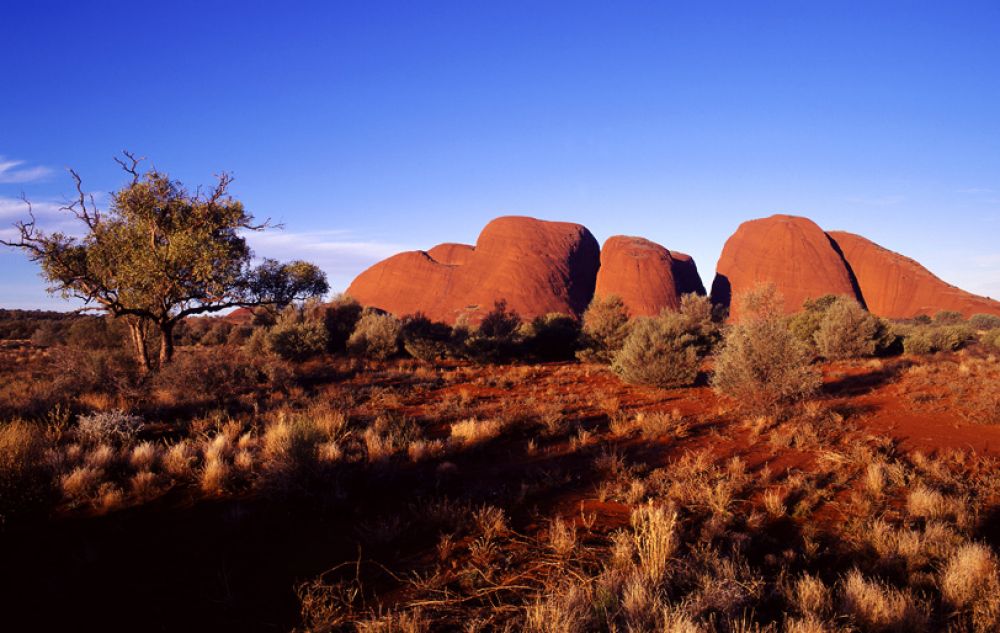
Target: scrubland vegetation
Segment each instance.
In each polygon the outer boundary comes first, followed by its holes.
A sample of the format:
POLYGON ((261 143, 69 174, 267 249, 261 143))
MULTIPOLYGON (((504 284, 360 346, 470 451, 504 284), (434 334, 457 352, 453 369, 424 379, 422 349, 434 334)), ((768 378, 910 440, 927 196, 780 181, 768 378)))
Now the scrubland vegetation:
POLYGON ((416 315, 400 319, 342 298, 258 310, 250 320, 195 318, 178 323, 176 357, 149 375, 138 370, 127 330, 114 319, 6 313, 0 401, 0 541, 11 614, 42 623, 101 622, 105 629, 190 628, 326 631, 992 631, 1000 629, 999 466, 989 445, 1000 438, 1000 319, 942 314, 898 324, 875 318, 847 298, 821 297, 790 318, 779 313, 780 298, 766 286, 744 296, 741 322, 726 325, 704 297, 685 296, 680 311, 634 320, 616 298, 597 299, 580 322, 561 314, 525 321, 501 303, 480 323, 450 327, 416 315), (116 615, 87 615, 99 599, 116 615), (66 610, 44 611, 57 595, 66 610))

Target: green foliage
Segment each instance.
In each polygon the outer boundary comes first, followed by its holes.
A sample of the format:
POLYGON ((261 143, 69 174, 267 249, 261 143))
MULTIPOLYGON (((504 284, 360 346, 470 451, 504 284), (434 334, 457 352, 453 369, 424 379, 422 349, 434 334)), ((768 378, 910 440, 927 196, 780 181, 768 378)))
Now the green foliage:
POLYGON ((632 326, 621 349, 615 354, 612 370, 627 382, 667 388, 691 385, 697 378, 700 362, 718 340, 719 328, 713 319, 713 312, 711 304, 707 297, 691 294, 683 296, 679 313, 666 310, 657 317, 638 319, 632 326))
POLYGON ((737 401, 743 407, 756 412, 778 412, 781 407, 802 400, 816 391, 822 382, 822 374, 811 365, 812 354, 788 327, 780 309, 781 300, 773 286, 765 286, 750 291, 737 299, 742 302, 742 321, 729 327, 724 336, 720 350, 715 354, 715 370, 711 382, 716 391, 737 401))
POLYGON ((617 352, 621 349, 628 334, 629 326, 629 313, 620 297, 612 296, 595 296, 583 316, 581 332, 581 350, 576 354, 583 361, 610 364, 617 352))
POLYGON ((573 358, 578 346, 580 337, 580 323, 573 317, 559 313, 550 313, 543 316, 537 317, 530 322, 521 325, 521 334, 524 339, 524 348, 527 354, 536 359, 547 361, 569 360, 573 358))
POLYGON ((476 329, 469 334, 464 343, 464 352, 467 357, 478 362, 502 362, 508 360, 516 354, 520 343, 519 330, 521 323, 521 317, 514 311, 509 311, 505 300, 496 301, 493 309, 484 318, 476 329))
POLYGON ((289 305, 281 313, 276 323, 267 333, 268 348, 282 359, 293 361, 302 361, 324 352, 328 345, 328 332, 324 322, 319 319, 320 315, 314 310, 304 307, 289 305))
POLYGON ((402 340, 405 351, 414 358, 427 362, 433 362, 447 356, 451 351, 452 328, 446 324, 432 321, 420 312, 404 319, 402 326, 402 340))
POLYGON ((353 354, 375 359, 383 360, 398 354, 402 329, 400 321, 392 315, 369 308, 365 308, 354 330, 347 343, 348 350, 353 354))
POLYGON ((814 337, 817 352, 825 358, 832 360, 873 356, 876 352, 885 347, 889 339, 889 331, 887 325, 880 319, 866 310, 854 299, 847 297, 840 297, 826 308, 814 337))
POLYGON ((936 323, 900 324, 895 327, 895 332, 903 338, 903 351, 908 354, 926 354, 944 351, 956 351, 975 339, 975 331, 970 325, 963 323, 952 325, 941 325, 936 323))
MULTIPOLYGON (((33 221, 18 223, 19 239, 2 243, 23 250, 40 265, 52 291, 93 305, 116 317, 127 316, 134 328, 146 323, 155 324, 160 334, 160 364, 169 362, 173 355, 173 330, 179 321, 190 315, 220 311, 232 306, 261 304, 283 306, 294 301, 325 294, 328 289, 324 274, 316 266, 303 262, 279 263, 271 259, 254 268, 245 232, 266 229, 267 223, 257 224, 240 202, 229 197, 230 176, 223 174, 213 189, 192 193, 166 175, 153 169, 141 175, 137 170, 138 160, 127 154, 128 161, 119 161, 133 180, 111 196, 110 208, 102 213, 84 194, 79 177, 73 172, 80 198, 68 208, 82 224, 83 236, 79 238, 57 232, 49 234, 38 229, 33 221)), ((151 368, 143 338, 131 335, 138 361, 145 370, 151 368)))
POLYGON ((803 304, 803 309, 789 318, 789 328, 799 340, 811 349, 815 349, 815 335, 819 331, 820 325, 827 310, 838 301, 838 295, 828 294, 814 299, 807 299, 803 304))

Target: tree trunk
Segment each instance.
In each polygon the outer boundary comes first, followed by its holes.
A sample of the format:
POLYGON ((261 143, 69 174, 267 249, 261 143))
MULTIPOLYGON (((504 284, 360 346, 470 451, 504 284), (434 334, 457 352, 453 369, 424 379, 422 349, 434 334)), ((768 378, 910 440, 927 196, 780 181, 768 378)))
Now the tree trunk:
POLYGON ((159 362, 161 368, 172 361, 174 352, 173 331, 174 323, 168 322, 159 324, 161 337, 160 345, 159 362))
POLYGON ((146 341, 143 330, 143 321, 140 319, 128 319, 127 323, 132 341, 136 358, 141 374, 148 374, 151 370, 150 358, 146 341))

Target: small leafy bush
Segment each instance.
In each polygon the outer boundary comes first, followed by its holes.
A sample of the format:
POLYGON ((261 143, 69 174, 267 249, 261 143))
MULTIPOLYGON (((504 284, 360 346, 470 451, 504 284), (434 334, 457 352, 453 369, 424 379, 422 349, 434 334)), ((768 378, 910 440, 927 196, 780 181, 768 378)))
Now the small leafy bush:
POLYGON ((391 314, 368 308, 364 310, 356 326, 347 343, 348 350, 353 354, 383 360, 391 357, 398 353, 402 328, 400 321, 391 314))
POLYGON ((716 391, 737 401, 745 408, 762 413, 776 412, 782 407, 802 400, 816 391, 822 382, 821 372, 811 365, 811 353, 788 327, 780 309, 781 300, 773 286, 768 285, 751 290, 738 299, 742 302, 741 314, 745 315, 740 323, 731 326, 724 335, 721 347, 715 357, 715 371, 711 382, 716 391))
POLYGON ((866 310, 854 299, 847 297, 839 297, 825 309, 814 337, 817 352, 825 358, 832 360, 873 356, 880 348, 884 348, 888 337, 888 328, 884 322, 866 310))
POLYGON ((954 311, 943 310, 936 313, 933 318, 933 322, 938 325, 955 325, 963 323, 964 320, 963 316, 960 312, 954 311))
POLYGON ((610 364, 616 354, 622 347, 628 334, 629 322, 629 313, 620 297, 612 296, 595 296, 583 316, 581 331, 581 350, 576 354, 582 361, 610 364))
POLYGON ((291 305, 284 309, 274 326, 268 331, 267 338, 269 348, 282 359, 293 361, 302 361, 324 352, 328 346, 328 332, 324 322, 315 317, 315 313, 304 308, 291 305))
POLYGON ((707 298, 691 294, 682 298, 680 312, 664 311, 659 317, 638 319, 633 325, 620 351, 615 356, 611 369, 627 382, 667 388, 691 385, 697 377, 701 359, 710 351, 718 336, 718 327, 712 319, 712 307, 707 298))

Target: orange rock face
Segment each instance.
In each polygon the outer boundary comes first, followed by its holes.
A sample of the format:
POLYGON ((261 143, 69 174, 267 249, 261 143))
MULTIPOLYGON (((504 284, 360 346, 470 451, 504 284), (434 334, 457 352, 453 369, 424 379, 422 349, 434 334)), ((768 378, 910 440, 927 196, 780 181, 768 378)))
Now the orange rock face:
POLYGON ((553 312, 578 315, 586 308, 592 296, 599 262, 599 247, 593 235, 582 225, 562 222, 551 222, 517 216, 506 216, 491 221, 482 231, 475 246, 443 244, 426 251, 413 251, 398 254, 374 265, 359 275, 346 291, 363 305, 377 307, 400 316, 422 312, 432 319, 453 323, 464 315, 472 322, 476 322, 492 309, 495 301, 503 299, 525 319, 553 312))
POLYGON ((713 301, 730 307, 730 320, 739 319, 737 307, 732 299, 741 293, 763 283, 773 283, 784 298, 784 309, 788 314, 800 310, 804 300, 830 294, 858 297, 847 267, 828 236, 813 222, 805 218, 786 215, 775 215, 771 217, 744 222, 727 241, 720 258, 712 288, 713 301))
POLYGON ((680 253, 675 254, 660 245, 640 237, 614 236, 604 242, 600 255, 601 265, 597 275, 595 295, 600 296, 616 295, 622 299, 632 317, 657 315, 664 309, 677 309, 680 304, 680 295, 688 291, 705 293, 692 258, 680 253))
POLYGON ((861 236, 841 231, 832 231, 828 234, 839 246, 846 260, 856 277, 868 308, 872 313, 888 318, 908 318, 923 314, 932 316, 939 311, 944 310, 960 312, 966 317, 979 313, 1000 314, 1000 302, 966 292, 941 280, 914 260, 887 249, 861 236))

